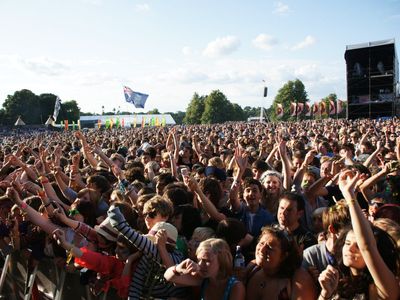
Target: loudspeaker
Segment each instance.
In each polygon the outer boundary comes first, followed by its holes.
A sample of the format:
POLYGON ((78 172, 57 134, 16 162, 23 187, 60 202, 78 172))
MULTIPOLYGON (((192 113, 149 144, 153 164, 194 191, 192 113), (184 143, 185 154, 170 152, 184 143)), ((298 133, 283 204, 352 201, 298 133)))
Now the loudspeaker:
POLYGON ((264 87, 264 97, 267 97, 268 89, 267 87, 264 87))
POLYGON ((362 117, 389 117, 394 116, 396 109, 396 85, 399 76, 398 71, 398 63, 396 55, 394 39, 346 46, 345 58, 346 62, 346 68, 348 111, 348 118, 352 119, 362 117))

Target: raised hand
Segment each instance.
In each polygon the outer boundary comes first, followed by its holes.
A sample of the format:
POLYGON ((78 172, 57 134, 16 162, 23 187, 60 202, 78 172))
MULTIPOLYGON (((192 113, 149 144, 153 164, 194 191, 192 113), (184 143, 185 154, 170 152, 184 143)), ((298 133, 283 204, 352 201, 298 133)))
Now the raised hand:
POLYGON ((328 265, 326 269, 319 275, 318 280, 321 286, 321 294, 322 298, 327 299, 331 298, 335 291, 336 291, 339 281, 339 271, 330 265, 328 265))
POLYGON ((358 182, 359 182, 360 178, 360 174, 359 172, 355 172, 351 170, 346 170, 339 175, 339 182, 338 180, 339 187, 342 193, 346 200, 351 200, 355 198, 356 188, 358 182))

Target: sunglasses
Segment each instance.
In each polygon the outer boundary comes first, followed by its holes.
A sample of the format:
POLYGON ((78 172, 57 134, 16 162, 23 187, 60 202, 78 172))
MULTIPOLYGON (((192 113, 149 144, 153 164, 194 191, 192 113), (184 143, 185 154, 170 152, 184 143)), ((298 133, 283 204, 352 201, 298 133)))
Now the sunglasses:
POLYGON ((70 211, 69 209, 68 215, 71 217, 75 216, 81 213, 76 209, 71 209, 70 211))
POLYGON ((370 206, 373 206, 380 207, 384 205, 384 203, 372 201, 370 202, 370 206))
POLYGON ((152 219, 153 219, 157 216, 157 212, 153 211, 149 212, 143 213, 144 218, 148 217, 152 219))

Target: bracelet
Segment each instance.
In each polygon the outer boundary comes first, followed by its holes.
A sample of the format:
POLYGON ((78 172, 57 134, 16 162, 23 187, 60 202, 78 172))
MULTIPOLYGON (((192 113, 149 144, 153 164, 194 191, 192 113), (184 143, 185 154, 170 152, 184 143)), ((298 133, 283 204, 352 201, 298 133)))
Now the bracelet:
POLYGON ((20 208, 23 210, 27 210, 25 209, 29 206, 24 202, 23 201, 20 205, 20 208))
POLYGON ((346 200, 347 205, 349 206, 353 204, 355 204, 356 201, 357 200, 352 198, 351 200, 346 200))
POLYGON ((37 193, 39 197, 43 198, 45 195, 45 191, 42 189, 40 189, 37 193))
POLYGON ((329 300, 333 298, 331 297, 334 295, 331 295, 328 297, 322 295, 322 293, 320 293, 319 297, 325 300, 329 300))
POLYGON ((177 265, 175 265, 172 270, 172 271, 174 274, 174 275, 178 276, 183 275, 181 273, 177 271, 176 266, 177 265))

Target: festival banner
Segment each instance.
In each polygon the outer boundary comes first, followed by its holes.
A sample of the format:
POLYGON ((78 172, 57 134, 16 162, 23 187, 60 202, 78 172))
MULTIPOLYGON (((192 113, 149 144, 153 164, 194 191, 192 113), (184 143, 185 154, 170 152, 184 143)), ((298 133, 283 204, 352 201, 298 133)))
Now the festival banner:
POLYGON ((98 129, 101 129, 102 122, 101 119, 98 119, 98 124, 97 122, 98 126, 98 129))
POLYGON ((317 102, 313 104, 312 108, 312 112, 313 116, 316 116, 319 112, 320 111, 319 108, 319 102, 317 102))
POLYGON ((320 103, 320 115, 321 115, 327 112, 326 107, 326 103, 322 100, 320 103))
POLYGON ((281 118, 282 118, 284 114, 283 105, 279 103, 276 106, 276 117, 281 118))
POLYGON ((69 127, 67 126, 69 126, 68 121, 69 120, 64 120, 64 128, 67 132, 69 127))
POLYGON ((126 102, 134 104, 135 107, 138 108, 144 108, 146 102, 149 95, 147 94, 136 92, 126 86, 123 87, 124 91, 124 97, 125 95, 126 102))
POLYGON ((297 102, 297 110, 296 114, 297 116, 301 115, 304 109, 304 103, 299 102, 298 104, 297 102))
POLYGON ((297 104, 298 103, 292 102, 291 101, 290 108, 290 115, 292 116, 296 116, 297 104))
POLYGON ((54 110, 53 114, 53 118, 54 122, 56 122, 61 106, 61 99, 57 96, 56 98, 54 110))
POLYGON ((304 114, 305 116, 310 117, 311 115, 311 107, 309 102, 305 102, 304 109, 304 114))
POLYGON ((340 114, 343 110, 343 102, 342 100, 338 100, 337 103, 337 114, 340 114))
POLYGON ((329 100, 329 115, 334 115, 336 114, 336 110, 335 101, 333 100, 329 100))
POLYGON ((164 126, 162 127, 166 126, 166 120, 165 116, 163 116, 161 122, 161 126, 164 126))

